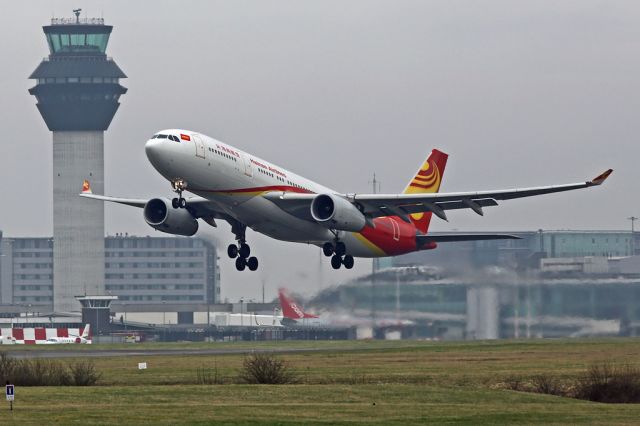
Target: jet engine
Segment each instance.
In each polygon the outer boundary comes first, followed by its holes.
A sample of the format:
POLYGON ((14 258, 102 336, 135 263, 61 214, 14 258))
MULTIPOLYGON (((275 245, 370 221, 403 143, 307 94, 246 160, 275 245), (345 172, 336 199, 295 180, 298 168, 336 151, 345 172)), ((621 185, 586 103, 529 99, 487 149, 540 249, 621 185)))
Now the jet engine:
POLYGON ((320 194, 314 198, 311 204, 311 214, 314 220, 327 228, 355 232, 359 232, 364 228, 366 221, 362 212, 353 204, 344 198, 334 194, 320 194))
POLYGON ((156 198, 148 201, 144 208, 144 219, 150 226, 157 230, 174 235, 191 236, 197 232, 198 228, 198 222, 186 208, 173 208, 171 201, 165 198, 156 198))

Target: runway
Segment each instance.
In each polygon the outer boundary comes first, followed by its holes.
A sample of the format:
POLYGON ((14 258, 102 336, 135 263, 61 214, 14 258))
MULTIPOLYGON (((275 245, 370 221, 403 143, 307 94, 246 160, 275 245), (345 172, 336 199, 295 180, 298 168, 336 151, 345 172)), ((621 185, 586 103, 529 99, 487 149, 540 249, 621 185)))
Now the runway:
MULTIPOLYGON (((352 347, 338 348, 334 347, 328 348, 294 348, 283 346, 281 347, 257 348, 236 348, 222 349, 218 348, 206 349, 136 349, 114 349, 94 350, 90 349, 86 350, 81 349, 73 350, 11 350, 4 352, 13 358, 22 359, 35 359, 39 358, 43 359, 54 358, 83 358, 120 357, 169 355, 184 356, 188 356, 238 354, 247 354, 256 352, 271 353, 303 353, 333 351, 337 350, 344 351, 352 351, 362 349, 352 347)), ((2 352, 1 345, 0 352, 2 352)))

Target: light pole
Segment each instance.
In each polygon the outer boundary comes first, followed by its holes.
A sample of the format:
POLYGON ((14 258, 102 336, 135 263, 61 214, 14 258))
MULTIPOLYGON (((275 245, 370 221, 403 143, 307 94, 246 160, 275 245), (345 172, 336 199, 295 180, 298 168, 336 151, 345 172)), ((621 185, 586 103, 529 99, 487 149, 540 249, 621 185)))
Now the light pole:
POLYGON ((166 341, 166 301, 164 300, 162 301, 163 311, 163 333, 164 337, 163 341, 166 341))
POLYGON ((395 305, 396 312, 395 316, 397 321, 399 319, 400 307, 400 292, 399 273, 397 269, 396 268, 395 277, 395 287, 396 307, 395 305))
POLYGON ((638 217, 632 216, 626 219, 631 221, 631 228, 630 249, 630 254, 632 257, 635 253, 635 249, 634 251, 635 246, 634 235, 635 230, 634 227, 635 221, 639 219, 638 217))

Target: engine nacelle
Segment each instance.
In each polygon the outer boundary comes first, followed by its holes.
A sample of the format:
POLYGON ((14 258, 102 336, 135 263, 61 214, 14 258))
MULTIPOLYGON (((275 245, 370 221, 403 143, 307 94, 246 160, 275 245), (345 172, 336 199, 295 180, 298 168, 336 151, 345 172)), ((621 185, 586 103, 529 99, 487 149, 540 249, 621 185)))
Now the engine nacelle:
POLYGON ((156 198, 148 201, 144 208, 144 219, 150 226, 157 230, 174 235, 191 236, 197 232, 198 228, 198 222, 186 208, 173 208, 171 201, 165 198, 156 198))
POLYGON ((359 232, 365 227, 366 221, 362 212, 353 204, 344 198, 334 194, 320 194, 314 198, 311 204, 311 215, 316 221, 327 228, 355 232, 359 232))

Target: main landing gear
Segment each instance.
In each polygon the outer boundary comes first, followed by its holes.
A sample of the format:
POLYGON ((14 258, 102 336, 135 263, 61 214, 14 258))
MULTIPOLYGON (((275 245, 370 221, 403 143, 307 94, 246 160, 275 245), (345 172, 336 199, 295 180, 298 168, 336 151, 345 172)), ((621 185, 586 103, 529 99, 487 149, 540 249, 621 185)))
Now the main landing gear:
POLYGON ((344 243, 340 241, 336 241, 335 244, 330 242, 326 242, 322 247, 324 255, 331 258, 331 264, 332 268, 338 270, 343 264, 346 269, 352 269, 354 265, 354 259, 352 255, 346 253, 346 247, 344 243))
POLYGON ((243 271, 246 267, 251 271, 256 271, 258 268, 258 259, 253 256, 249 257, 251 252, 250 247, 246 242, 245 237, 246 225, 240 224, 239 222, 235 222, 232 226, 232 231, 236 236, 238 243, 229 245, 227 251, 228 256, 233 259, 235 258, 235 266, 238 271, 243 271))
POLYGON ((187 182, 180 178, 176 178, 171 181, 171 185, 174 192, 178 194, 178 197, 172 199, 172 205, 174 209, 181 208, 186 208, 187 203, 185 198, 182 197, 182 193, 187 187, 187 182))
POLYGON ((229 244, 227 251, 229 258, 235 258, 235 266, 238 271, 243 271, 247 266, 249 270, 253 271, 257 270, 258 266, 258 259, 253 256, 249 257, 250 255, 250 249, 249 245, 244 242, 240 242, 239 245, 233 244, 229 244))

